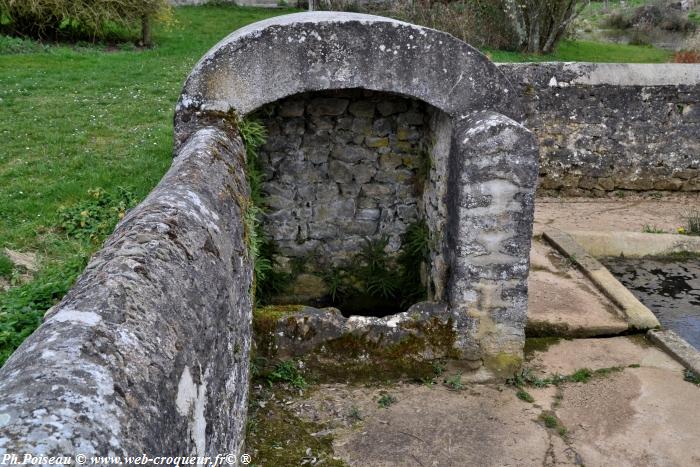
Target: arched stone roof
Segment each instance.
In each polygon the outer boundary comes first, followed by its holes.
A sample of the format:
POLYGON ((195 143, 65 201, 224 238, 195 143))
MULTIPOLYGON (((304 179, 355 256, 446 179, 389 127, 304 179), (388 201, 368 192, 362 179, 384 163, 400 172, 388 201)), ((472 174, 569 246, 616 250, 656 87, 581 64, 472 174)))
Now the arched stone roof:
POLYGON ((193 111, 233 111, 243 116, 266 104, 297 93, 325 90, 358 88, 400 94, 422 100, 454 117, 480 110, 497 111, 517 121, 522 121, 522 110, 513 88, 503 74, 478 50, 446 33, 382 17, 362 14, 333 12, 314 12, 285 15, 252 24, 234 32, 213 47, 197 64, 187 80, 177 105, 176 118, 176 134, 187 132, 177 116, 193 111))

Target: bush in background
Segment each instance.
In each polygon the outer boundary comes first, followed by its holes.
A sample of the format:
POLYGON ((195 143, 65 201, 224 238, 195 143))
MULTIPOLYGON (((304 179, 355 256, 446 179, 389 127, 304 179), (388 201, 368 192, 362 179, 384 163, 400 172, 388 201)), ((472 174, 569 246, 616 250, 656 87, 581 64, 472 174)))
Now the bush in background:
POLYGON ((320 8, 345 11, 366 11, 445 31, 475 46, 507 50, 514 50, 533 53, 551 53, 559 42, 565 37, 569 26, 580 13, 590 2, 586 0, 447 0, 440 1, 422 0, 401 0, 381 2, 372 2, 349 0, 322 0, 320 8))
POLYGON ((170 21, 172 12, 168 0, 0 0, 0 31, 15 36, 54 40, 67 39, 86 39, 90 40, 133 37, 140 37, 143 45, 151 45, 151 20, 170 21))

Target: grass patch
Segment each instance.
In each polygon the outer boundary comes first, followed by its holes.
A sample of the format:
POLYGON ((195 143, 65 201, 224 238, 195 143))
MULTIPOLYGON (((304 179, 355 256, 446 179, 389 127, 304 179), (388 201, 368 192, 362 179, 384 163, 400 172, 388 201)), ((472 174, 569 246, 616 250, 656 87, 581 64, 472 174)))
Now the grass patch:
POLYGON ((494 62, 532 62, 555 61, 591 62, 607 63, 611 62, 622 63, 665 63, 671 60, 673 53, 669 51, 648 46, 638 46, 598 42, 565 40, 561 42, 558 48, 554 53, 547 55, 536 55, 505 51, 487 50, 487 54, 494 62))
POLYGON ((291 361, 285 361, 279 362, 269 374, 267 374, 266 379, 269 385, 272 385, 279 382, 286 383, 297 389, 302 389, 306 388, 307 384, 304 378, 298 368, 295 362, 290 360, 291 361))
POLYGON ((532 395, 531 395, 526 391, 522 389, 519 389, 516 393, 516 395, 519 399, 529 403, 534 403, 535 400, 532 395))
POLYGON ((396 403, 397 401, 396 397, 390 394, 384 392, 378 400, 378 403, 379 407, 383 408, 387 408, 392 405, 396 403))
POLYGON ((129 200, 125 206, 144 198, 165 173, 171 162, 173 110, 184 79, 197 61, 209 48, 232 31, 249 23, 297 10, 243 8, 228 6, 175 8, 175 23, 169 30, 156 26, 154 33, 157 48, 139 51, 107 51, 104 47, 46 46, 35 42, 0 37, 0 134, 3 140, 0 155, 0 248, 36 252, 44 261, 33 281, 0 294, 0 364, 34 330, 46 310, 64 295, 85 265, 87 258, 96 251, 117 220, 110 211, 120 197, 118 187, 129 187, 129 200), (89 190, 97 186, 111 199, 106 210, 89 190), (82 213, 87 206, 89 213, 84 227, 82 213))
POLYGON ((11 278, 14 269, 14 265, 12 262, 4 253, 0 252, 0 277, 4 277, 8 279, 11 278))
POLYGON ((464 389, 464 385, 462 381, 462 374, 457 374, 450 377, 445 378, 444 383, 448 388, 455 391, 459 391, 464 389))
POLYGON ((699 375, 688 369, 684 369, 684 380, 693 384, 698 385, 700 386, 700 375, 699 375))

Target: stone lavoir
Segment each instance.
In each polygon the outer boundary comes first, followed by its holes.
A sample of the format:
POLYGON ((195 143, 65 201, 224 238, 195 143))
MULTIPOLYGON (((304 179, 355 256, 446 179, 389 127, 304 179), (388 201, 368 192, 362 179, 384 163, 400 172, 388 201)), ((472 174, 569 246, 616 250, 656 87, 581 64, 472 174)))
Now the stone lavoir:
MULTIPOLYGON (((336 361, 333 349, 354 348, 351 360, 383 355, 394 363, 447 358, 486 377, 509 375, 522 361, 528 293, 527 284, 538 161, 537 139, 521 123, 525 114, 514 89, 499 69, 475 49, 445 33, 381 17, 344 13, 319 12, 281 16, 243 27, 220 42, 201 59, 187 79, 175 110, 173 165, 152 193, 123 219, 65 298, 48 313, 45 322, 27 339, 0 370, 0 451, 96 455, 239 454, 243 444, 253 331, 260 351, 272 358, 303 353, 336 361), (361 252, 366 283, 407 258, 405 244, 419 245, 421 265, 403 268, 425 285, 428 301, 406 305, 407 311, 383 317, 343 316, 334 308, 290 307, 253 311, 255 249, 251 237, 252 199, 241 122, 254 115, 262 119, 270 134, 259 154, 263 197, 267 206, 263 227, 275 244, 277 263, 288 271, 300 269, 330 290, 329 274, 361 252), (403 241, 413 231, 416 242, 403 241)), ((322 293, 309 286, 308 301, 322 293)))

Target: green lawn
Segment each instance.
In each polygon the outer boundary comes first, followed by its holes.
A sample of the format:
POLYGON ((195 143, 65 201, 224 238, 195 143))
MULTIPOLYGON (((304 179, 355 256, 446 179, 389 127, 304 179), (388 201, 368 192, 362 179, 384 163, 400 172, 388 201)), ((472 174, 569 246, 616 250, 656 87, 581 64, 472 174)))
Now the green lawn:
MULTIPOLYGON (((104 237, 104 226, 95 227, 90 220, 97 210, 107 210, 114 215, 109 222, 116 222, 120 209, 118 187, 124 188, 137 199, 144 198, 169 167, 171 157, 173 108, 184 79, 195 63, 209 48, 230 32, 246 24, 294 10, 206 6, 176 8, 176 24, 168 30, 156 29, 154 37, 158 47, 145 51, 111 51, 104 48, 43 46, 32 42, 0 38, 0 51, 15 53, 0 56, 0 251, 4 248, 36 252, 39 256, 41 268, 32 281, 22 285, 16 280, 18 271, 8 271, 6 259, 0 254, 0 280, 11 279, 16 286, 0 295, 0 365, 15 346, 37 325, 43 312, 64 294, 104 237), (87 190, 101 187, 106 194, 94 198, 87 190), (62 215, 61 207, 73 207, 62 215)), ((669 59, 666 52, 648 48, 574 42, 567 42, 551 57, 529 57, 514 53, 491 52, 497 61, 555 60, 626 61, 659 62, 669 59)))
POLYGON ((589 62, 647 63, 662 63, 669 62, 673 53, 667 50, 646 46, 639 46, 583 41, 576 41, 564 40, 559 46, 555 53, 548 55, 531 55, 514 52, 487 50, 487 54, 496 62, 537 62, 544 61, 589 62))
MULTIPOLYGON (((97 48, 51 47, 31 53, 0 56, 0 261, 4 247, 38 253, 41 266, 33 281, 0 294, 0 364, 37 324, 43 312, 65 293, 90 256, 99 246, 103 235, 90 236, 55 228, 66 219, 59 214, 60 207, 81 206, 73 215, 79 218, 81 211, 101 208, 88 193, 88 189, 101 188, 115 197, 119 187, 127 188, 138 199, 143 198, 161 178, 171 162, 173 109, 184 79, 199 58, 213 45, 232 31, 249 23, 294 10, 217 7, 184 8, 176 9, 177 23, 168 30, 155 30, 156 49, 145 51, 108 51, 97 48)), ((12 272, 0 275, 10 279, 12 272)))

